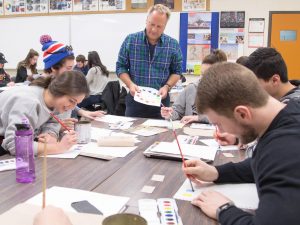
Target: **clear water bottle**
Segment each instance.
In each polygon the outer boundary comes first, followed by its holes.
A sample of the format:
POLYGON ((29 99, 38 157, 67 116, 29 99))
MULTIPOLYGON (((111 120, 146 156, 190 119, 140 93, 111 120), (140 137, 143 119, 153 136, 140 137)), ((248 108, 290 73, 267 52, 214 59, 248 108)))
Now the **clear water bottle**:
POLYGON ((15 139, 16 161, 16 181, 20 183, 30 183, 34 181, 35 181, 35 166, 34 162, 33 141, 33 132, 29 124, 23 123, 21 124, 15 124, 15 125, 17 129, 15 133, 15 139))

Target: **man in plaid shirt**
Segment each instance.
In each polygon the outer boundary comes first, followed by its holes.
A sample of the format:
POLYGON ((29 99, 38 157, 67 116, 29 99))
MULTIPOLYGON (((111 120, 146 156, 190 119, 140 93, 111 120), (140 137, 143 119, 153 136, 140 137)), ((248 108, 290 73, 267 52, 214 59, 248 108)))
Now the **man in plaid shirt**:
POLYGON ((126 116, 150 118, 161 118, 160 111, 160 107, 150 106, 136 102, 135 102, 133 98, 136 91, 139 91, 139 86, 151 87, 157 89, 162 97, 162 102, 165 106, 169 106, 170 100, 168 93, 181 77, 182 69, 182 54, 178 42, 174 39, 164 34, 163 33, 170 16, 170 11, 167 7, 160 4, 158 4, 151 7, 148 12, 148 16, 146 22, 146 29, 143 31, 128 35, 124 41, 121 47, 116 65, 116 71, 118 76, 125 84, 129 89, 130 94, 127 95, 126 100, 126 116))

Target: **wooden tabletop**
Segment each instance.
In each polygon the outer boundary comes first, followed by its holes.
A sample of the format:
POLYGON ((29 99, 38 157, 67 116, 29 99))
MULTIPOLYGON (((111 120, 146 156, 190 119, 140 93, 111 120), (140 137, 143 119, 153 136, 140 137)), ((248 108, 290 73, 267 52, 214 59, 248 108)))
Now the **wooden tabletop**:
MULTIPOLYGON (((138 145, 137 149, 124 158, 118 158, 108 161, 87 157, 79 156, 75 159, 60 159, 48 158, 48 175, 47 184, 48 188, 52 186, 59 186, 87 190, 107 194, 131 197, 130 198, 126 212, 138 213, 138 200, 141 198, 172 198, 186 178, 181 169, 182 163, 178 161, 162 160, 161 159, 147 158, 143 155, 143 151, 156 141, 173 141, 174 139, 171 130, 161 134, 149 137, 138 137, 141 141, 138 145), (150 181, 153 174, 164 175, 165 177, 163 182, 150 181), (154 191, 150 194, 141 192, 141 189, 146 185, 155 187, 154 191)), ((15 171, 10 171, 0 172, 0 214, 17 204, 22 202, 42 191, 42 158, 36 158, 36 181, 31 184, 20 184, 15 181, 15 171)), ((209 225, 218 223, 204 215, 199 208, 195 207, 186 201, 176 200, 179 209, 179 213, 182 218, 184 225, 190 225, 194 224, 209 225)), ((245 156, 244 151, 230 151, 236 158, 227 158, 220 152, 217 153, 214 164, 217 165, 230 161, 241 161, 245 156)), ((107 128, 107 124, 95 122, 94 126, 107 128)), ((134 125, 142 123, 145 119, 139 119, 134 125)), ((9 156, 2 156, 0 159, 4 159, 9 156)), ((178 131, 179 135, 182 132, 178 131)))

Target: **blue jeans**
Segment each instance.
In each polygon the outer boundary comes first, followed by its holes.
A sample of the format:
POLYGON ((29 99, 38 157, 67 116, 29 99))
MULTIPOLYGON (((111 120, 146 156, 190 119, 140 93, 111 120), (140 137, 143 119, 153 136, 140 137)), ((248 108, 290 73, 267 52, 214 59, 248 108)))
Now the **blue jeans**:
MULTIPOLYGON (((130 117, 152 118, 157 119, 162 119, 160 111, 161 111, 161 107, 151 106, 140 103, 135 101, 129 92, 128 95, 126 97, 126 107, 125 116, 130 117)), ((163 105, 167 107, 170 105, 170 100, 169 93, 166 98, 162 100, 163 105)))

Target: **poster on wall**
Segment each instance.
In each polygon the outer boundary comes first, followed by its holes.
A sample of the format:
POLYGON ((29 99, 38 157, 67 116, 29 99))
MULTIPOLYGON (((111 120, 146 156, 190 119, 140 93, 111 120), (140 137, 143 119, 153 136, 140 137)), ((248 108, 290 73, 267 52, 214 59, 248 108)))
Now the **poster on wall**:
POLYGON ((25 0, 5 0, 4 5, 4 14, 6 15, 10 15, 25 14, 25 0))
POLYGON ((201 71, 201 64, 203 59, 206 55, 210 54, 211 44, 211 21, 212 17, 211 13, 205 12, 193 12, 188 14, 187 49, 187 62, 186 66, 187 70, 187 73, 191 73, 196 75, 200 75, 201 71))
POLYGON ((125 10, 126 6, 125 8, 125 0, 99 0, 99 9, 100 11, 113 10, 125 10))
POLYGON ((0 0, 0 15, 4 15, 3 4, 3 0, 0 0))
POLYGON ((131 8, 134 9, 143 9, 147 8, 147 0, 131 0, 131 8))
POLYGON ((166 6, 170 9, 174 9, 174 0, 154 0, 154 5, 157 4, 161 4, 166 6))
POLYGON ((206 11, 206 0, 182 0, 182 11, 206 11))
POLYGON ((243 28, 236 29, 222 28, 221 30, 220 28, 219 40, 219 44, 220 44, 219 48, 225 52, 227 56, 228 61, 236 61, 236 59, 243 55, 244 43, 244 38, 245 34, 243 28))
POLYGON ((26 9, 26 13, 30 14, 39 13, 48 13, 48 0, 27 0, 26 9))
POLYGON ((60 12, 72 12, 72 0, 50 0, 49 5, 49 13, 60 12))
POLYGON ((252 33, 264 33, 265 21, 265 19, 263 18, 249 18, 249 31, 247 32, 252 33))
POLYGON ((74 12, 91 11, 98 11, 98 0, 73 0, 73 10, 74 12))
POLYGON ((248 36, 248 48, 255 48, 264 47, 264 33, 249 33, 248 36))
POLYGON ((243 11, 231 11, 227 12, 223 11, 221 12, 220 23, 220 28, 244 28, 245 26, 245 12, 243 11))

